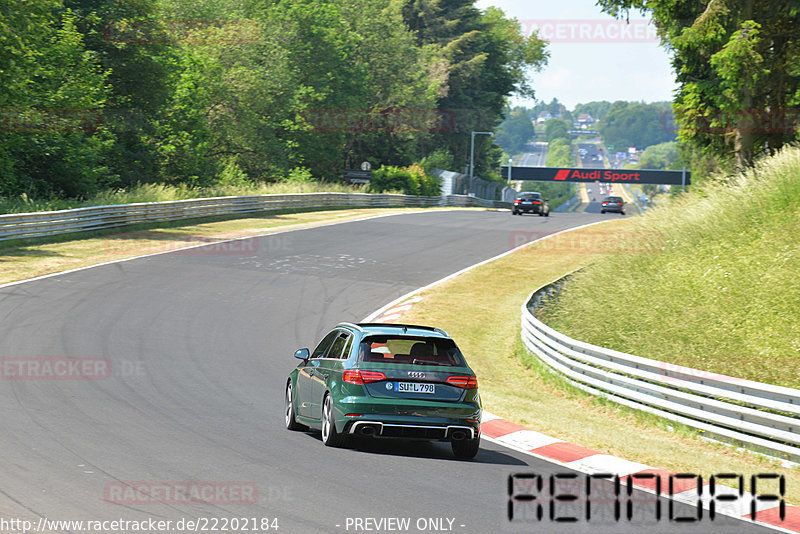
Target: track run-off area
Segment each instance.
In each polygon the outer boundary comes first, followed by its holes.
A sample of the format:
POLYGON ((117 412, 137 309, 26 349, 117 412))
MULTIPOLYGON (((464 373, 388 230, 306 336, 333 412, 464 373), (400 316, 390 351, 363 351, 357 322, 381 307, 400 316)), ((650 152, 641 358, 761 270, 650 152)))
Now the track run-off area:
MULTIPOLYGON (((667 503, 660 519, 646 524, 600 519, 567 524, 553 520, 513 522, 507 516, 509 474, 534 472, 549 477, 565 468, 485 440, 474 461, 455 461, 448 444, 381 441, 344 449, 324 448, 317 433, 288 432, 283 423, 283 397, 287 374, 295 366, 294 349, 314 346, 322 334, 339 321, 358 321, 401 295, 519 246, 514 237, 525 231, 541 236, 611 218, 594 212, 555 213, 549 217, 513 216, 507 211, 451 211, 399 214, 262 236, 241 247, 200 247, 123 261, 0 287, 0 356, 5 374, 30 364, 59 366, 69 359, 80 362, 79 378, 55 379, 34 373, 0 379, 0 519, 27 519, 38 529, 41 517, 53 520, 170 522, 168 531, 267 532, 304 534, 348 532, 505 532, 634 533, 754 533, 775 531, 723 516, 712 522, 678 523, 667 520, 667 503)), ((691 516, 693 508, 676 504, 675 516, 691 516)), ((48 531, 90 531, 84 525, 48 531)))

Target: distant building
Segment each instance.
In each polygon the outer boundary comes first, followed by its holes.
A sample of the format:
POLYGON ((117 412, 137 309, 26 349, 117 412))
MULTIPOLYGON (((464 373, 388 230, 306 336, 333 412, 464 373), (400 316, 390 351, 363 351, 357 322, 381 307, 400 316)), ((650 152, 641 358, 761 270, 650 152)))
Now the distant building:
POLYGON ((539 114, 537 121, 537 123, 543 123, 555 117, 548 111, 544 111, 539 114))
POLYGON ((578 115, 577 121, 581 128, 586 128, 591 125, 596 121, 587 113, 583 113, 578 115))

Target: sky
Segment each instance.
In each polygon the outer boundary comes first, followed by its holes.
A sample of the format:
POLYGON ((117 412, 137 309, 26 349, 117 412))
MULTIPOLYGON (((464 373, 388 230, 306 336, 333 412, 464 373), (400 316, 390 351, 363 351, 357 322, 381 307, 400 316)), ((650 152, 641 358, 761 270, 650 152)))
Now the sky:
MULTIPOLYGON (((527 33, 535 27, 540 29, 540 37, 547 38, 550 57, 547 66, 540 72, 531 71, 528 76, 538 100, 550 101, 555 97, 571 110, 578 104, 597 100, 656 101, 671 101, 676 86, 668 52, 658 43, 653 26, 638 12, 631 13, 632 25, 628 26, 601 11, 595 4, 595 0, 478 0, 475 5, 482 10, 492 5, 503 10, 508 17, 516 18, 527 33)), ((533 106, 533 100, 512 97, 512 105, 533 106)))

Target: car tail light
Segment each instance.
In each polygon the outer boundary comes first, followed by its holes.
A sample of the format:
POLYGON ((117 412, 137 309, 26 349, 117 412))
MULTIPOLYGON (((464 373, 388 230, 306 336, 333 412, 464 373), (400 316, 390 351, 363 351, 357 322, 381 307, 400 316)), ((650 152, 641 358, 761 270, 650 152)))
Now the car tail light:
POLYGON ((515 199, 514 202, 514 204, 518 204, 522 202, 521 201, 520 199, 515 199))
POLYGON ((466 389, 474 389, 478 388, 477 379, 475 376, 451 376, 446 379, 448 384, 461 388, 466 389))
POLYGON ((621 202, 617 204, 620 206, 621 206, 624 204, 621 202))
POLYGON ((358 370, 347 370, 343 372, 343 381, 352 384, 361 385, 372 382, 386 380, 385 374, 381 372, 371 371, 364 371, 356 369, 358 370))
POLYGON ((538 201, 533 201, 533 204, 541 204, 541 201, 540 201, 536 200, 538 201))

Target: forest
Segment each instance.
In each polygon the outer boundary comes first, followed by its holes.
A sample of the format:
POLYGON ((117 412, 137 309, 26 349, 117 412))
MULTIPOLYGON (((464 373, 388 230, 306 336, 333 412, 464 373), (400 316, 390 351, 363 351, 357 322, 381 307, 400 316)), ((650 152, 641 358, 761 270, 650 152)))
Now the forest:
MULTIPOLYGON (((503 118, 509 94, 533 95, 524 73, 547 62, 546 44, 534 35, 524 37, 517 22, 495 8, 480 10, 467 0, 195 0, 0 0, 0 197, 55 198, 86 198, 100 191, 151 183, 205 186, 221 182, 270 183, 293 177, 307 180, 341 182, 342 171, 368 160, 374 168, 407 168, 416 163, 438 163, 459 170, 468 162, 470 131, 493 131, 503 118)), ((491 174, 498 166, 501 149, 482 138, 476 147, 476 174, 491 174)))

